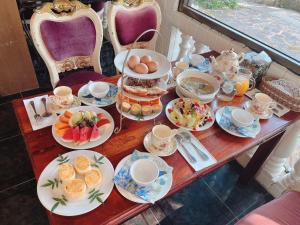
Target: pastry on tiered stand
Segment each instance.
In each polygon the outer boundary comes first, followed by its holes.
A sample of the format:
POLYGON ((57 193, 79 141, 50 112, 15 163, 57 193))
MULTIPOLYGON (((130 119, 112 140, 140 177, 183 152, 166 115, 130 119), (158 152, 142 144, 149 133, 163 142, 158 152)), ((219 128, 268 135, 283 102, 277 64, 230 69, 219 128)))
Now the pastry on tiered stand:
POLYGON ((162 111, 162 105, 160 98, 167 93, 167 86, 166 82, 163 78, 169 71, 171 67, 170 63, 166 58, 166 57, 152 50, 140 49, 132 49, 128 57, 128 60, 125 60, 128 51, 125 51, 118 54, 115 60, 115 64, 118 70, 122 71, 123 62, 125 61, 123 76, 118 83, 121 90, 117 99, 117 110, 125 117, 134 120, 150 120, 156 118, 162 111))

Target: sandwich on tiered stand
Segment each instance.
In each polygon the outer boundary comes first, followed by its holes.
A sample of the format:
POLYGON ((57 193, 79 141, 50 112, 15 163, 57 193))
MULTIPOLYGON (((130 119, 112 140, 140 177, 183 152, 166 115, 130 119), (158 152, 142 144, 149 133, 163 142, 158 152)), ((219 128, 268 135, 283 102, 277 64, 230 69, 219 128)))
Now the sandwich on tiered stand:
MULTIPOLYGON (((124 117, 132 120, 143 121, 155 119, 162 111, 163 107, 160 98, 167 93, 167 86, 165 77, 171 69, 171 64, 164 55, 152 50, 144 49, 136 49, 132 48, 125 51, 120 52, 115 58, 114 62, 117 69, 122 72, 118 84, 120 90, 118 94, 116 107, 120 114, 120 127, 115 130, 118 132, 122 129, 122 121, 124 117)), ((158 32, 157 30, 151 29, 141 34, 132 45, 132 46, 145 34, 149 32, 158 32)))

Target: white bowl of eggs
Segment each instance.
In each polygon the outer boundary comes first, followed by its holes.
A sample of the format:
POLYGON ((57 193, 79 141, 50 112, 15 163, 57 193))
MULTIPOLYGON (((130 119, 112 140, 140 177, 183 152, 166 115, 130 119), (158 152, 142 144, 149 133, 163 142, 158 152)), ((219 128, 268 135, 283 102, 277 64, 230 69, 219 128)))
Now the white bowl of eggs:
MULTIPOLYGON (((165 56, 161 54, 151 50, 145 49, 132 49, 127 60, 125 63, 124 73, 129 76, 139 79, 155 79, 160 78, 166 75, 170 71, 171 67, 170 63, 165 56)), ((114 63, 116 67, 119 71, 122 71, 124 61, 127 54, 129 50, 126 50, 119 53, 115 58, 114 63)))

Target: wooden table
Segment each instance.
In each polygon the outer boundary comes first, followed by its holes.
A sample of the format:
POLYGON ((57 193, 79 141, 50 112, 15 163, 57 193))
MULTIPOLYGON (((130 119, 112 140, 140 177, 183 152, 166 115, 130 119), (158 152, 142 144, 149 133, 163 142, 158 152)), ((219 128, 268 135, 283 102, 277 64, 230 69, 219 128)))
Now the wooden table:
MULTIPOLYGON (((214 165, 207 168, 199 172, 195 172, 178 152, 171 156, 164 158, 168 164, 174 168, 173 173, 173 184, 171 189, 167 196, 171 195, 185 187, 189 184, 213 170, 223 165, 235 157, 249 149, 270 139, 284 131, 288 125, 292 124, 295 120, 299 119, 299 113, 290 112, 281 118, 274 116, 270 119, 261 122, 261 131, 255 139, 249 138, 239 138, 231 135, 222 130, 216 123, 208 130, 201 132, 194 132, 194 134, 215 158, 218 162, 214 165)), ((27 147, 28 154, 30 158, 35 176, 38 179, 45 166, 60 154, 71 151, 59 145, 52 136, 50 127, 35 131, 32 130, 22 99, 18 99, 13 102, 14 109, 27 147)), ((136 215, 152 205, 146 204, 137 204, 129 201, 119 194, 115 187, 111 194, 104 204, 92 211, 81 216, 69 217, 59 216, 48 212, 49 220, 51 224, 56 225, 70 224, 77 225, 87 224, 91 225, 108 224, 118 224, 136 215)), ((135 149, 144 150, 143 144, 143 139, 146 133, 150 131, 153 125, 153 121, 140 122, 132 121, 125 119, 123 130, 118 134, 113 134, 110 139, 100 146, 92 149, 108 157, 115 167, 122 158, 129 154, 135 149)), ((247 97, 236 97, 231 103, 215 100, 210 104, 214 111, 225 105, 241 106, 247 99, 247 97)), ((117 127, 119 123, 119 114, 114 105, 105 108, 113 117, 117 127)), ((164 106, 171 100, 177 97, 174 90, 170 90, 169 93, 161 98, 164 106)), ((174 127, 167 119, 164 112, 155 121, 174 127)), ((106 78, 106 81, 116 83, 119 76, 106 78)), ((74 94, 76 94, 80 86, 73 87, 74 94)))

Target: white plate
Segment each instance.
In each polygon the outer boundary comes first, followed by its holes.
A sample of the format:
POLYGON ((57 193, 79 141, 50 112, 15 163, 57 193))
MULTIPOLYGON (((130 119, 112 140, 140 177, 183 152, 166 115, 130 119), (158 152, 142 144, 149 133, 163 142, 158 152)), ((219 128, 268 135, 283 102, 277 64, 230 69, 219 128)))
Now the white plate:
MULTIPOLYGON (((58 187, 51 190, 51 186, 43 187, 41 186, 49 181, 47 180, 57 178, 58 165, 59 163, 56 158, 48 164, 41 174, 38 180, 37 187, 37 191, 38 197, 43 206, 50 211, 53 206, 56 202, 51 198, 56 197, 61 197, 62 193, 62 184, 58 183, 58 187)), ((89 192, 87 188, 86 195, 83 199, 76 201, 67 201, 65 206, 60 204, 57 207, 53 212, 53 213, 64 216, 74 216, 83 214, 88 212, 96 208, 102 204, 96 200, 90 203, 88 191, 89 192)), ((108 198, 112 190, 114 185, 113 180, 114 173, 114 169, 110 161, 105 157, 101 161, 105 164, 99 164, 99 169, 103 175, 103 179, 99 187, 95 188, 98 190, 103 193, 104 193, 101 198, 103 202, 108 198)), ((93 151, 85 150, 79 150, 77 151, 73 151, 62 155, 62 157, 68 156, 70 163, 73 163, 74 159, 79 155, 84 155, 93 160, 94 154, 98 159, 102 156, 101 154, 93 151)))
MULTIPOLYGON (((161 113, 163 109, 163 107, 161 107, 161 110, 157 113, 151 114, 153 115, 144 116, 141 118, 138 117, 129 113, 125 112, 121 112, 121 111, 118 106, 118 103, 116 103, 116 107, 117 111, 125 117, 131 120, 138 121, 146 121, 151 120, 159 116, 161 113)), ((160 104, 162 104, 161 101, 160 104)))
MULTIPOLYGON (((121 195, 122 195, 127 199, 134 202, 139 203, 150 203, 138 197, 124 189, 117 185, 116 186, 117 190, 119 191, 121 195)), ((171 189, 173 177, 172 174, 168 174, 168 178, 166 182, 166 185, 162 186, 165 188, 163 188, 155 201, 157 201, 164 197, 169 191, 171 189)), ((128 155, 120 161, 115 170, 115 176, 124 165, 127 159, 128 160, 131 156, 132 155, 128 155)), ((152 155, 149 153, 142 153, 145 154, 150 155, 150 157, 153 157, 155 161, 160 161, 160 163, 167 164, 164 160, 157 156, 152 155)))
POLYGON ((144 139, 143 143, 146 150, 150 153, 157 156, 162 157, 166 157, 171 155, 175 153, 177 149, 177 143, 175 138, 172 138, 171 142, 171 146, 170 144, 169 148, 162 150, 158 150, 152 145, 151 140, 151 132, 149 132, 144 138, 144 139))
POLYGON ((114 121, 111 115, 106 111, 100 108, 99 108, 92 106, 82 106, 74 108, 67 110, 73 113, 75 112, 82 111, 92 111, 96 113, 97 114, 101 113, 105 114, 106 118, 110 121, 110 125, 108 126, 103 126, 99 128, 98 128, 100 132, 101 136, 96 141, 88 142, 87 143, 82 145, 78 145, 72 142, 64 142, 56 133, 54 125, 52 127, 52 134, 54 138, 58 143, 67 148, 74 149, 89 149, 100 145, 106 141, 112 134, 114 130, 114 121))
MULTIPOLYGON (((132 77, 140 79, 154 79, 164 77, 171 69, 171 64, 165 56, 157 52, 147 49, 132 49, 129 55, 128 60, 130 56, 135 55, 142 57, 142 56, 147 55, 151 56, 153 60, 157 61, 159 63, 159 67, 157 71, 153 73, 149 74, 139 74, 133 71, 127 66, 127 61, 125 64, 124 73, 129 76, 132 77)), ((128 50, 124 50, 126 51, 123 51, 118 54, 117 55, 114 60, 114 63, 117 69, 122 73, 122 69, 125 58, 127 54, 128 50)))
MULTIPOLYGON (((219 109, 218 109, 215 116, 216 117, 216 121, 221 128, 225 131, 234 136, 245 138, 248 138, 248 136, 243 135, 238 132, 236 132, 232 130, 230 130, 224 127, 219 123, 221 119, 224 107, 219 109)), ((258 120, 257 124, 258 122, 258 132, 256 133, 259 133, 261 129, 259 122, 258 120)), ((231 107, 234 108, 239 108, 237 107, 231 107)))
MULTIPOLYGON (((187 96, 184 96, 180 91, 178 86, 176 86, 175 90, 177 95, 182 98, 187 98, 187 96)), ((200 100, 198 97, 198 99, 201 103, 206 104, 210 103, 215 99, 213 98, 211 99, 206 101, 200 100)))
POLYGON ((251 105, 251 101, 247 101, 246 103, 245 101, 244 108, 244 109, 248 111, 254 115, 256 117, 260 119, 270 119, 273 115, 273 111, 272 109, 268 109, 268 111, 262 114, 259 114, 254 111, 251 105))
POLYGON ((213 111, 211 109, 211 116, 213 120, 212 122, 207 122, 204 126, 200 127, 199 127, 196 129, 180 126, 176 125, 176 122, 173 121, 168 110, 173 108, 174 104, 181 98, 176 98, 178 99, 175 99, 169 102, 166 107, 165 112, 167 117, 171 123, 180 128, 181 128, 191 131, 203 131, 210 128, 214 123, 215 121, 215 119, 213 111))
MULTIPOLYGON (((89 106, 102 107, 108 106, 114 104, 116 101, 116 99, 118 91, 117 91, 110 97, 106 97, 103 99, 106 99, 112 102, 107 103, 103 103, 103 104, 97 102, 95 98, 91 96, 92 97, 87 98, 83 96, 91 95, 90 94, 88 90, 88 84, 84 84, 79 90, 78 93, 78 97, 81 101, 83 103, 89 106)), ((106 82, 110 87, 111 88, 116 88, 117 90, 117 86, 111 83, 106 82)))

